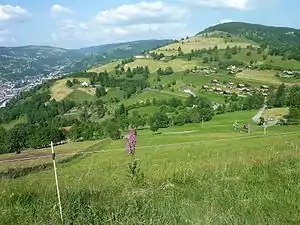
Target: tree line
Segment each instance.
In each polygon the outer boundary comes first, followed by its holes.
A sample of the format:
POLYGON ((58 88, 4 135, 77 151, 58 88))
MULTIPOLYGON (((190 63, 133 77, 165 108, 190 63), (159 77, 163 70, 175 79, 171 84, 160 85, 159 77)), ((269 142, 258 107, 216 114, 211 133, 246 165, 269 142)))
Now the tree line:
POLYGON ((287 59, 294 59, 300 61, 300 48, 299 44, 300 40, 300 31, 295 29, 282 27, 273 27, 261 25, 244 23, 237 22, 235 23, 230 23, 217 25, 209 28, 202 32, 208 32, 221 31, 230 33, 230 35, 240 36, 247 39, 251 40, 259 44, 264 48, 268 48, 269 50, 268 55, 274 55, 281 56, 287 59))

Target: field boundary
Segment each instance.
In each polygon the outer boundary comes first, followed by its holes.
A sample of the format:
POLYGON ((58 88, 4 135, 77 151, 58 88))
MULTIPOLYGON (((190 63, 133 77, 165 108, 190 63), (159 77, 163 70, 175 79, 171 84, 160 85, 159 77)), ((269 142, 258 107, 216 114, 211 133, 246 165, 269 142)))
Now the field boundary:
MULTIPOLYGON (((43 164, 28 167, 20 168, 13 168, 6 171, 4 171, 0 172, 0 179, 4 179, 6 178, 10 179, 12 178, 14 179, 20 177, 25 176, 32 173, 36 173, 47 170, 51 168, 52 168, 52 162, 51 162, 43 164)), ((76 153, 68 154, 57 154, 55 155, 64 156, 70 156, 57 161, 58 164, 63 164, 79 158, 85 157, 87 155, 83 153, 90 150, 101 143, 110 139, 103 139, 87 148, 76 153)), ((29 157, 25 158, 17 159, 6 160, 0 161, 0 163, 9 163, 21 161, 37 160, 43 158, 48 158, 52 157, 52 153, 50 154, 49 154, 37 157, 29 157)))

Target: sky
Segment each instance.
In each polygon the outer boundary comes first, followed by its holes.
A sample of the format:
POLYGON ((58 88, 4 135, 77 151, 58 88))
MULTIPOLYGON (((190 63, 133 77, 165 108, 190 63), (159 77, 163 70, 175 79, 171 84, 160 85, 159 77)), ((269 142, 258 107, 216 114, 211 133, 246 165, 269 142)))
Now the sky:
POLYGON ((170 38, 175 39, 187 36, 191 36, 208 27, 217 24, 232 21, 238 21, 278 26, 300 28, 300 21, 299 14, 300 0, 192 0, 157 0, 153 1, 145 0, 30 0, 0 0, 0 46, 43 45, 48 45, 66 48, 75 48, 119 42, 148 39, 161 39, 170 38))

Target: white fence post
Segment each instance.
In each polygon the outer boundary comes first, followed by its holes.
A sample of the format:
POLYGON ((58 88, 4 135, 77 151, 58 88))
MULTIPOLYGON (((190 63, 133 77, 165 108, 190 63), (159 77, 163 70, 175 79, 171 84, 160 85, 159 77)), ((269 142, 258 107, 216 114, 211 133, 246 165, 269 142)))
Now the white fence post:
POLYGON ((54 150, 53 143, 51 140, 52 159, 53 161, 54 174, 55 176, 56 185, 58 200, 59 207, 60 211, 61 220, 63 223, 63 217, 62 210, 61 201, 59 188, 58 181, 57 172, 55 159, 55 155, 54 150))

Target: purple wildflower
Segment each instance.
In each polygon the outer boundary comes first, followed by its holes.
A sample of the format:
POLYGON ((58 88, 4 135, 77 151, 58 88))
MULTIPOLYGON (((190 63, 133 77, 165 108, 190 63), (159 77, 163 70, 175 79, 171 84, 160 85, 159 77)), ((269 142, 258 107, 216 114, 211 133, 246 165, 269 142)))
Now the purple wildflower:
POLYGON ((136 137, 134 129, 131 129, 128 136, 127 149, 127 150, 130 155, 133 155, 135 151, 136 139, 136 137))

